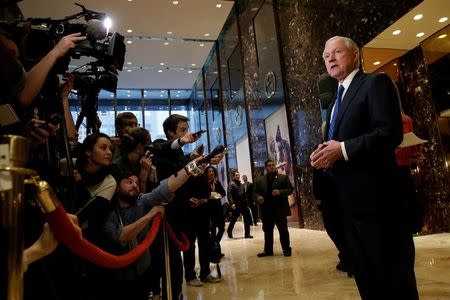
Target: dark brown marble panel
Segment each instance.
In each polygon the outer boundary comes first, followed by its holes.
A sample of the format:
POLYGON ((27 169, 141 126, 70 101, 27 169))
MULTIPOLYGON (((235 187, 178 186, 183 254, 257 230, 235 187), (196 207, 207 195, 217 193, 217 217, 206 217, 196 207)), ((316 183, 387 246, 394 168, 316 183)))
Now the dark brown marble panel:
POLYGON ((450 204, 449 199, 450 193, 449 174, 438 126, 438 118, 432 97, 432 89, 428 75, 421 47, 417 47, 400 58, 400 77, 404 87, 405 93, 405 107, 406 113, 412 117, 414 122, 414 132, 419 136, 429 141, 421 147, 424 159, 419 161, 417 171, 415 175, 416 179, 417 190, 424 196, 426 203, 426 209, 424 223, 424 232, 433 232, 448 231, 450 228, 450 204))

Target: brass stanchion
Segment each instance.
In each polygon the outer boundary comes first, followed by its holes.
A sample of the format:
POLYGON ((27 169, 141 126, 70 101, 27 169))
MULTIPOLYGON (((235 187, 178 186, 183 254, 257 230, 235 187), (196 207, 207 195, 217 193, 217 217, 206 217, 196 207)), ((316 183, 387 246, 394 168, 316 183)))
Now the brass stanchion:
POLYGON ((25 168, 27 162, 29 157, 30 143, 25 137, 9 135, 0 137, 0 208, 1 212, 0 245, 0 299, 13 300, 19 300, 23 299, 23 264, 22 260, 23 252, 23 199, 24 181, 27 176, 35 175, 35 171, 25 168))
POLYGON ((165 271, 166 279, 166 299, 168 300, 172 300, 171 281, 170 261, 169 248, 169 243, 168 236, 166 228, 167 222, 165 216, 163 219, 163 224, 162 228, 163 238, 164 253, 165 267, 166 273, 165 271))

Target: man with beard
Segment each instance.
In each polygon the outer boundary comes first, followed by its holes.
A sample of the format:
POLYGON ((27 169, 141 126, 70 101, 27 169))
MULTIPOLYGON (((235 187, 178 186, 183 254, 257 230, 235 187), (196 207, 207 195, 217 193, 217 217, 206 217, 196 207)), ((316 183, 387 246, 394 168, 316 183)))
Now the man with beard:
MULTIPOLYGON (((139 183, 137 175, 127 170, 120 170, 115 175, 117 183, 117 188, 114 200, 115 204, 115 208, 109 217, 105 225, 104 230, 105 236, 110 244, 110 251, 118 255, 126 253, 133 248, 144 239, 149 229, 149 225, 156 214, 164 212, 164 208, 161 206, 162 202, 170 202, 174 197, 174 193, 190 176, 192 169, 191 167, 186 166, 170 177, 162 181, 159 186, 149 193, 139 194, 139 183)), ((146 251, 137 261, 128 267, 113 271, 110 288, 108 295, 105 295, 105 299, 137 299, 147 300, 150 288, 147 283, 149 276, 150 252, 146 251)))

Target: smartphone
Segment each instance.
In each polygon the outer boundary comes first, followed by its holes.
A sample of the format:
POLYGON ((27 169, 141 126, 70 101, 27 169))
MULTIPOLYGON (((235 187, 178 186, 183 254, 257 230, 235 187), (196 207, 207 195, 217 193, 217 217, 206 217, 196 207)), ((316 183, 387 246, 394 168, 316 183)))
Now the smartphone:
POLYGON ((14 110, 10 104, 2 104, 4 105, 0 105, 0 127, 11 125, 20 122, 20 120, 14 110))
POLYGON ((196 132, 192 135, 198 136, 203 135, 201 134, 206 133, 206 130, 201 130, 196 132))

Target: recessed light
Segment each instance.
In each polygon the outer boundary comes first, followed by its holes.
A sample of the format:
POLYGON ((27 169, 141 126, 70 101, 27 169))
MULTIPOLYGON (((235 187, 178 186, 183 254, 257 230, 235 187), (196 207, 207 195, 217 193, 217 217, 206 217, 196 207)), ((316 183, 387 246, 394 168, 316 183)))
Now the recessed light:
POLYGON ((438 22, 443 23, 447 21, 448 19, 448 17, 443 17, 439 19, 438 22))
POLYGON ((400 31, 399 29, 392 32, 393 35, 397 35, 401 33, 401 29, 400 31))
POLYGON ((421 33, 417 33, 416 36, 417 37, 421 37, 425 35, 425 33, 423 32, 419 32, 421 33))
POLYGON ((217 8, 221 8, 222 6, 223 5, 219 3, 217 4, 216 5, 217 8))
POLYGON ((439 36, 438 35, 438 39, 441 39, 446 37, 447 35, 448 34, 443 34, 439 36))
POLYGON ((188 73, 192 73, 194 71, 190 70, 189 69, 188 73))
POLYGON ((167 34, 171 35, 173 32, 172 31, 168 31, 167 34))
POLYGON ((209 33, 205 33, 204 36, 207 37, 211 35, 209 33))
POLYGON ((176 97, 180 97, 180 95, 176 95, 176 97))
POLYGON ((379 61, 376 61, 372 64, 374 65, 378 65, 382 62, 379 61))
POLYGON ((134 0, 128 0, 128 2, 132 2, 134 0))
POLYGON ((129 40, 128 42, 127 40, 127 44, 132 44, 133 42, 129 40))
POLYGON ((109 95, 112 97, 114 97, 114 94, 109 95))
POLYGON ((130 69, 128 69, 127 72, 132 72, 132 70, 130 69))
POLYGON ((164 64, 164 62, 161 62, 160 65, 163 66, 164 64))
POLYGON ((178 94, 182 92, 181 91, 177 91, 178 94))
POLYGON ((130 93, 132 91, 128 90, 127 89, 127 93, 130 93))
POLYGON ((165 46, 169 45, 169 42, 164 42, 164 45, 167 45, 165 46))
POLYGON ((397 63, 392 64, 395 66, 397 66, 397 63))
POLYGON ((192 66, 196 66, 196 64, 194 63, 192 64, 190 65, 192 66))
POLYGON ((131 65, 132 63, 131 62, 127 62, 127 65, 131 65))
POLYGON ((422 19, 423 17, 423 15, 422 14, 418 14, 414 16, 413 19, 417 21, 418 20, 422 19))
POLYGON ((203 47, 204 45, 204 43, 199 44, 200 47, 203 47))
POLYGON ((129 33, 132 33, 134 31, 131 29, 127 29, 128 34, 129 33))
POLYGON ((164 93, 165 91, 166 90, 161 90, 161 93, 164 93))
POLYGON ((171 2, 175 5, 178 5, 179 3, 179 1, 173 1, 171 2))
POLYGON ((160 95, 160 97, 163 97, 163 95, 160 95))
POLYGON ((163 72, 161 69, 157 71, 160 73, 163 72))
POLYGON ((127 95, 127 97, 131 97, 131 95, 127 95))

